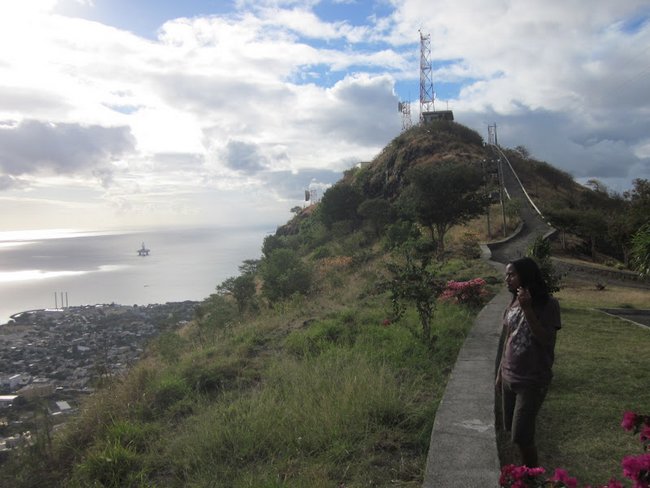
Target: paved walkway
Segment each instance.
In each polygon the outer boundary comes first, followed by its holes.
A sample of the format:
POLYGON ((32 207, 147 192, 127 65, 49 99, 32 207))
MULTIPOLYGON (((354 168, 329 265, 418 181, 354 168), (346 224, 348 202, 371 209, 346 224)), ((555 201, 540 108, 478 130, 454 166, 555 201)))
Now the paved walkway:
POLYGON ((495 363, 501 330, 501 316, 511 294, 504 288, 480 312, 460 352, 435 417, 423 487, 428 488, 489 488, 498 486, 500 467, 497 451, 494 410, 495 389, 494 384, 495 363))
MULTIPOLYGON (((495 419, 495 390, 494 385, 496 360, 502 325, 502 313, 511 297, 505 286, 480 312, 460 351, 434 420, 423 486, 425 488, 497 488, 500 469, 496 440, 495 419)), ((484 257, 502 273, 505 263, 524 255, 530 243, 539 235, 548 235, 552 230, 542 218, 529 200, 509 164, 504 164, 504 182, 510 196, 519 199, 522 205, 520 213, 523 223, 512 236, 482 249, 484 257)))
MULTIPOLYGON (((496 361, 501 331, 501 316, 510 298, 510 294, 505 287, 480 312, 459 354, 434 420, 423 486, 425 488, 498 488, 500 469, 496 440, 495 421, 495 395, 494 382, 496 361)), ((542 218, 528 197, 509 164, 504 164, 504 183, 510 197, 519 199, 522 204, 520 215, 523 222, 513 235, 501 241, 492 243, 483 249, 484 258, 503 273, 505 263, 525 255, 529 245, 539 235, 550 236, 554 231, 542 218)), ((608 279, 621 279, 618 274, 608 279)))

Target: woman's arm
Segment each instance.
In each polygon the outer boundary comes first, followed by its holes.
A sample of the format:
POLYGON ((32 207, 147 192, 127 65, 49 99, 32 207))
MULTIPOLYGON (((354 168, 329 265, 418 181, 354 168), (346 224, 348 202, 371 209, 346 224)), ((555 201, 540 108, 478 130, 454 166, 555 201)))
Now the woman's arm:
POLYGON ((517 298, 531 331, 534 337, 543 344, 551 344, 553 340, 555 331, 553 326, 549 327, 548 324, 543 324, 537 314, 534 310, 532 304, 532 298, 528 289, 521 287, 517 291, 517 298))

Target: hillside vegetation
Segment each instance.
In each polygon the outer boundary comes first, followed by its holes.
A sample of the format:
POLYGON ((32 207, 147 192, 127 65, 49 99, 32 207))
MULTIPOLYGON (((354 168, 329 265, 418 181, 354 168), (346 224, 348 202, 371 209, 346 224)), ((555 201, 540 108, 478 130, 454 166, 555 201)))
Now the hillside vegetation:
MULTIPOLYGON (((477 242, 486 238, 484 214, 495 209, 487 196, 485 172, 491 153, 477 133, 457 123, 442 122, 413 128, 397 137, 372 161, 351 170, 312 207, 295 209, 293 218, 262 242, 262 259, 243 262, 240 275, 224 281, 197 309, 194 321, 180 329, 166 332, 152 343, 145 357, 124 377, 119 378, 91 397, 76 420, 59 432, 52 432, 47 420, 41 422, 36 444, 6 461, 0 475, 2 486, 31 487, 243 487, 420 486, 435 412, 458 351, 478 309, 501 285, 501 278, 481 260, 477 242), (442 294, 449 280, 467 281, 481 278, 466 295, 442 294)), ((524 180, 536 182, 534 193, 546 206, 596 192, 577 186, 567 174, 511 152, 513 161, 524 180)), ((506 223, 511 229, 517 224, 516 213, 506 223)))

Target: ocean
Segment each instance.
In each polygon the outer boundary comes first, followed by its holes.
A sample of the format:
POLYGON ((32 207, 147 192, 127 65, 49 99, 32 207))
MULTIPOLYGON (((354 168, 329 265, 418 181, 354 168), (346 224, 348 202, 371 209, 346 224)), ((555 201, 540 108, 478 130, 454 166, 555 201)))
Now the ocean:
POLYGON ((12 314, 28 310, 93 304, 112 303, 127 305, 141 305, 189 300, 201 301, 215 291, 216 286, 229 277, 239 275, 238 267, 245 259, 259 259, 264 236, 273 232, 267 228, 184 228, 130 231, 98 232, 77 232, 66 230, 22 233, 16 232, 0 232, 0 324, 5 324, 12 314), (143 244, 151 251, 148 256, 140 257, 137 252, 143 244))

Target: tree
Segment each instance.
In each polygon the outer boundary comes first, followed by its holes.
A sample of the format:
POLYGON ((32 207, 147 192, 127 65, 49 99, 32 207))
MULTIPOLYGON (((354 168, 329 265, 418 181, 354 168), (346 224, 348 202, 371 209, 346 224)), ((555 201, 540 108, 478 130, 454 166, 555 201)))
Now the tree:
POLYGON ((430 231, 432 240, 436 241, 439 255, 444 253, 444 239, 447 232, 452 226, 464 223, 474 217, 483 213, 488 203, 486 195, 479 190, 483 183, 482 174, 479 168, 475 168, 465 164, 455 163, 437 163, 413 167, 406 174, 408 185, 400 197, 400 204, 402 208, 430 231))
POLYGON ((247 307, 251 304, 253 298, 256 292, 255 278, 253 274, 249 273, 245 273, 237 277, 231 277, 227 279, 221 284, 217 288, 218 293, 222 295, 227 294, 231 294, 237 303, 239 313, 243 313, 247 307))
POLYGON ((309 292, 311 285, 311 270, 303 263, 295 252, 290 249, 283 248, 273 250, 270 254, 263 262, 261 270, 263 280, 262 292, 271 303, 288 298, 295 293, 306 294, 309 292))
POLYGON ((563 250, 567 251, 566 234, 567 232, 571 232, 575 229, 580 218, 580 211, 565 207, 552 207, 548 209, 545 209, 544 213, 554 227, 560 231, 560 236, 563 250))
POLYGON ((514 148, 514 150, 522 159, 526 160, 530 159, 531 155, 529 150, 523 145, 519 145, 514 148))
POLYGON ((632 261, 635 268, 643 277, 650 276, 650 224, 644 224, 634 235, 632 239, 632 261))
POLYGON ((594 209, 586 209, 578 212, 577 213, 579 219, 576 223, 576 231, 579 236, 585 238, 589 244, 590 254, 593 260, 596 256, 596 250, 597 242, 605 236, 607 231, 607 223, 603 214, 602 211, 594 209))
POLYGON ((349 184, 344 182, 341 182, 329 188, 322 197, 320 204, 320 216, 323 223, 330 229, 332 224, 338 221, 348 220, 355 223, 359 220, 357 210, 363 198, 361 194, 356 188, 349 184))
POLYGON ((633 226, 637 229, 650 221, 650 181, 646 179, 635 179, 633 182, 633 187, 630 191, 624 192, 623 197, 630 202, 630 214, 629 216, 633 226))
POLYGON ((404 264, 390 263, 387 266, 393 278, 378 284, 379 291, 387 291, 391 292, 391 298, 395 320, 399 320, 403 315, 406 309, 405 302, 414 303, 419 316, 421 329, 419 335, 420 339, 432 350, 435 346, 436 336, 432 334, 432 322, 435 310, 437 297, 442 293, 443 285, 436 277, 434 273, 428 269, 429 259, 429 253, 422 253, 412 247, 405 252, 405 260, 404 264))
POLYGON ((358 214, 366 220, 376 236, 380 235, 386 225, 393 221, 393 210, 390 204, 386 199, 380 198, 374 198, 366 200, 360 204, 357 210, 358 214))

